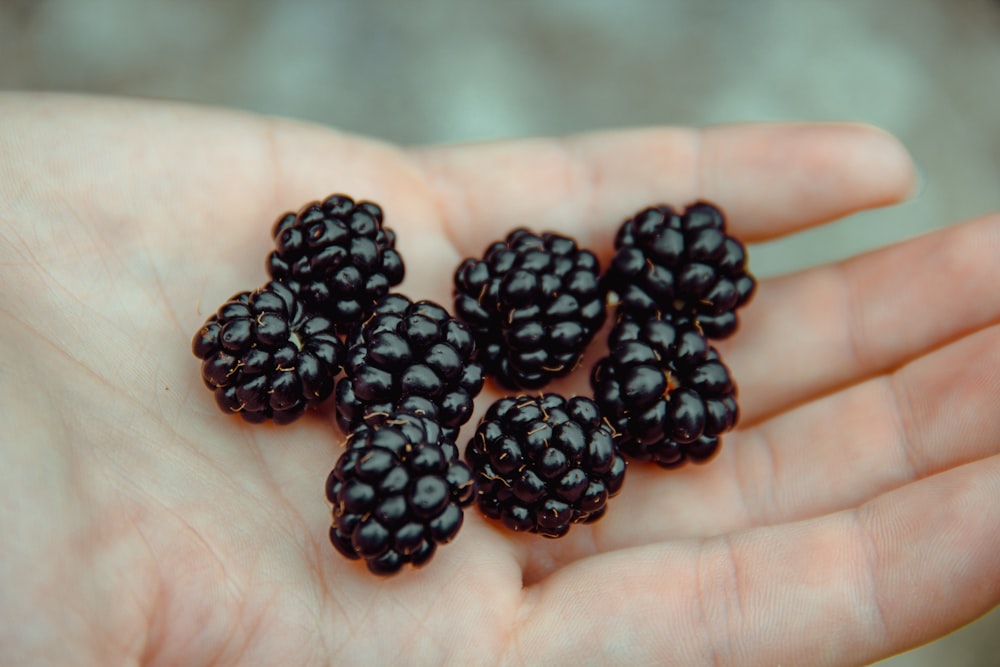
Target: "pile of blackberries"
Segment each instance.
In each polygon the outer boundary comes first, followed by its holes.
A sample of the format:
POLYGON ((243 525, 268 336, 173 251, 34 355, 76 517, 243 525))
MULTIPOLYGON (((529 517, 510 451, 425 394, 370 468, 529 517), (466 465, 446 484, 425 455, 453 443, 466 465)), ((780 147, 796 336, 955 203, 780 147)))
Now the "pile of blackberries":
POLYGON ((411 299, 393 290, 403 279, 404 264, 378 204, 335 195, 279 217, 272 230, 275 247, 266 260, 269 280, 260 288, 235 294, 208 319, 192 341, 193 353, 202 360, 202 378, 221 408, 250 422, 288 423, 333 397, 338 425, 348 434, 346 448, 327 477, 326 496, 332 507, 331 544, 346 558, 363 559, 372 573, 389 576, 407 564, 422 566, 461 529, 464 508, 475 502, 483 514, 509 529, 560 538, 574 524, 598 521, 623 485, 628 459, 650 461, 667 468, 710 459, 718 449, 720 435, 734 427, 738 414, 735 385, 710 339, 730 336, 737 328, 736 310, 749 300, 755 288, 742 243, 727 235, 722 211, 701 201, 678 213, 666 205, 645 209, 620 226, 610 267, 603 274, 596 255, 565 236, 517 229, 488 247, 481 258, 466 258, 454 272, 454 316, 435 302, 411 299), (590 371, 593 396, 565 397, 540 389, 578 369, 586 349, 609 317, 608 353, 590 371), (487 377, 512 393, 488 407, 462 457, 456 440, 487 377))
POLYGON ((729 337, 737 328, 736 310, 749 300, 757 284, 747 271, 744 245, 727 235, 723 213, 709 203, 697 202, 680 213, 667 206, 649 207, 623 223, 615 240, 615 254, 603 282, 617 304, 614 323, 609 338, 609 354, 595 365, 590 378, 597 402, 620 435, 619 446, 632 458, 652 461, 664 467, 676 467, 687 461, 704 462, 718 450, 720 435, 734 426, 738 416, 734 385, 729 372, 708 340, 729 337))

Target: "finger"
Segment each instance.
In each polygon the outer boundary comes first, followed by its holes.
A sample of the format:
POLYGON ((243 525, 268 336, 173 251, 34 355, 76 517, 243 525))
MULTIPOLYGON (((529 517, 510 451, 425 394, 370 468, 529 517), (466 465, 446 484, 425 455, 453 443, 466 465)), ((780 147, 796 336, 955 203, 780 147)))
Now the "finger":
POLYGON ((740 400, 742 424, 746 425, 849 384, 896 367, 921 354, 1000 319, 1000 295, 995 259, 1000 251, 1000 216, 988 216, 841 262, 766 281, 742 316, 742 327, 737 336, 719 346, 742 390, 740 400))
POLYGON ((1000 327, 991 327, 921 358, 891 374, 883 375, 796 409, 724 440, 722 453, 708 465, 670 474, 648 466, 631 466, 628 483, 610 509, 608 520, 595 526, 595 536, 601 549, 608 550, 663 539, 710 536, 744 528, 771 525, 817 516, 852 507, 884 492, 970 462, 1000 454, 1000 423, 993 417, 1000 398, 1000 327), (629 521, 615 520, 618 515, 627 513, 629 521))
POLYGON ((514 644, 522 654, 545 664, 547 657, 610 664, 820 665, 865 664, 939 637, 975 619, 1000 602, 1000 533, 995 528, 1000 519, 1000 457, 992 457, 901 488, 858 508, 807 521, 752 530, 702 541, 673 542, 608 553, 566 567, 531 589, 514 644))
POLYGON ((740 483, 742 503, 749 523, 758 525, 811 516, 855 505, 882 492, 1000 452, 1000 425, 994 417, 1000 397, 1000 327, 992 326, 920 358, 894 372, 880 376, 807 405, 741 433, 740 447, 733 451, 732 464, 740 483))
POLYGON ((682 206, 698 198, 710 199, 727 210, 733 234, 747 242, 764 240, 866 208, 894 203, 912 193, 916 181, 910 156, 894 137, 872 127, 843 124, 810 125, 750 124, 696 129, 666 128, 593 133, 559 140, 539 139, 423 149, 412 154, 424 168, 452 237, 462 251, 477 254, 499 235, 518 225, 569 233, 596 248, 610 247, 612 234, 622 220, 646 206, 663 203, 682 206))

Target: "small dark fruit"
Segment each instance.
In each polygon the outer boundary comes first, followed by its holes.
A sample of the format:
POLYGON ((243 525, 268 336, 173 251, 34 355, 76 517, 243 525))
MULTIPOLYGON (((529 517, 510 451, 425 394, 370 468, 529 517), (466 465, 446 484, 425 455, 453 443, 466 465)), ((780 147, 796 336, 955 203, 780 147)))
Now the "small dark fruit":
POLYGON ((383 211, 377 204, 367 201, 356 202, 345 195, 335 194, 320 202, 312 202, 295 213, 285 213, 275 221, 272 233, 276 248, 268 257, 267 268, 272 279, 285 283, 300 296, 310 310, 321 314, 333 321, 340 333, 345 333, 369 314, 377 301, 404 278, 404 265, 395 247, 395 234, 383 224, 383 211))
POLYGON ((736 390, 727 367, 694 322, 683 316, 675 314, 641 320, 622 314, 612 329, 609 339, 610 354, 595 365, 591 378, 596 401, 620 436, 619 445, 623 453, 637 460, 652 461, 665 468, 677 467, 688 461, 703 462, 711 458, 719 447, 719 436, 734 427, 738 417, 736 390))
POLYGON ((481 365, 475 361, 475 342, 468 328, 449 314, 443 307, 427 300, 413 302, 404 295, 390 292, 377 303, 372 315, 356 328, 349 337, 344 376, 336 387, 337 420, 345 434, 353 431, 370 416, 388 413, 403 408, 421 412, 436 419, 451 435, 471 417, 474 399, 483 387, 484 379, 481 365))
POLYGON ((565 398, 552 392, 536 396, 503 397, 489 407, 466 451, 466 458, 475 474, 478 506, 484 515, 515 531, 526 531, 553 538, 565 535, 573 524, 594 522, 605 514, 608 500, 620 491, 626 471, 626 462, 618 451, 613 433, 594 401, 584 397, 565 398))
POLYGON ((465 259, 455 273, 455 304, 457 317, 469 325, 476 338, 480 359, 487 374, 495 377, 500 384, 511 389, 539 389, 554 378, 565 376, 576 368, 585 349, 606 319, 605 294, 600 281, 600 267, 595 254, 578 247, 574 240, 552 233, 536 234, 522 228, 490 246, 482 259, 465 259))
POLYGON ((470 468, 460 460, 454 441, 447 438, 433 419, 406 412, 398 412, 368 420, 349 436, 346 450, 340 457, 326 482, 326 496, 332 506, 331 542, 338 552, 350 559, 363 559, 371 572, 384 576, 396 573, 406 564, 418 567, 428 563, 439 545, 452 541, 463 524, 464 508, 473 501, 474 483, 470 468))
POLYGON ((207 320, 192 341, 193 354, 203 360, 201 374, 205 385, 213 391, 220 407, 225 411, 238 414, 247 421, 256 423, 270 419, 279 424, 288 423, 302 414, 308 406, 318 403, 330 396, 345 356, 345 347, 336 334, 333 322, 326 317, 309 313, 288 286, 273 281, 254 291, 245 291, 234 295, 207 320))
POLYGON ((751 299, 757 283, 747 269, 746 248, 735 238, 727 234, 725 217, 720 209, 707 202, 696 202, 679 214, 666 204, 648 208, 622 223, 615 240, 616 253, 603 279, 608 292, 617 296, 618 311, 639 318, 679 312, 692 318, 709 338, 724 338, 734 333, 738 324, 736 311, 751 299))

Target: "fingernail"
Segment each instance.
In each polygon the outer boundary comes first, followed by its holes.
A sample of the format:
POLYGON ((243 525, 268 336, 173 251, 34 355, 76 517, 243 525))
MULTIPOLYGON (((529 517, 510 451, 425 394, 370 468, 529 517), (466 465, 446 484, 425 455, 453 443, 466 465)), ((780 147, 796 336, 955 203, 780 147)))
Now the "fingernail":
POLYGON ((907 201, 915 199, 921 196, 927 188, 928 172, 926 166, 920 161, 914 160, 915 182, 911 190, 906 198, 907 201))

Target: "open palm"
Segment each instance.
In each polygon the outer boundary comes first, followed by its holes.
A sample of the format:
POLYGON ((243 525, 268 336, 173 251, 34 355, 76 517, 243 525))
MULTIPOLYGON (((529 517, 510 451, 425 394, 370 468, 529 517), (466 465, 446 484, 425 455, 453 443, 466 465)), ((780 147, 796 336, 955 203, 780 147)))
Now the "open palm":
MULTIPOLYGON (((278 214, 335 191, 382 204, 408 271, 400 292, 449 305, 453 267, 517 225, 571 234, 607 261, 617 223, 645 205, 709 199, 727 209, 733 233, 751 244, 905 196, 913 186, 910 160, 890 137, 858 126, 733 126, 706 130, 662 129, 410 151, 291 122, 149 102, 8 95, 0 100, 0 386, 5 425, 0 454, 0 664, 295 665, 356 664, 861 664, 935 638, 987 611, 1000 600, 1000 420, 993 418, 1000 393, 999 219, 978 220, 845 262, 766 281, 744 314, 742 330, 719 347, 740 386, 742 422, 710 465, 668 471, 636 463, 602 522, 573 528, 564 540, 509 534, 470 510, 462 532, 425 567, 382 580, 336 554, 326 540, 329 514, 322 487, 345 442, 328 407, 287 426, 249 425, 216 409, 188 346, 200 323, 232 293, 262 285, 271 223, 278 214)), ((552 386, 569 394, 590 392, 583 371, 552 386)), ((477 414, 501 393, 489 384, 477 402, 477 414)))

